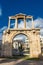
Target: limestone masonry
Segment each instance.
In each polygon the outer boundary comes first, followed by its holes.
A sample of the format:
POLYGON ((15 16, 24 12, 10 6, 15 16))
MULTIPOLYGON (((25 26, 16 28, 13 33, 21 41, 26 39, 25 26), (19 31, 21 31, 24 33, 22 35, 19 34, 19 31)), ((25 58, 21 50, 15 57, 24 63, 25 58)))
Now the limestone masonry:
POLYGON ((2 51, 1 55, 7 57, 5 56, 12 57, 12 49, 13 39, 16 35, 21 34, 23 34, 27 36, 29 41, 30 51, 30 57, 39 57, 41 55, 41 51, 40 40, 40 28, 34 28, 33 16, 28 16, 24 14, 21 13, 14 16, 10 16, 9 18, 8 27, 5 31, 3 31, 2 44, 2 51), (24 23, 24 28, 22 29, 18 29, 18 19, 22 19, 23 17, 24 23), (26 27, 26 19, 31 19, 32 21, 32 28, 28 29, 26 27), (15 19, 16 21, 16 28, 14 29, 15 28, 10 28, 10 20, 13 19, 11 20, 15 19))

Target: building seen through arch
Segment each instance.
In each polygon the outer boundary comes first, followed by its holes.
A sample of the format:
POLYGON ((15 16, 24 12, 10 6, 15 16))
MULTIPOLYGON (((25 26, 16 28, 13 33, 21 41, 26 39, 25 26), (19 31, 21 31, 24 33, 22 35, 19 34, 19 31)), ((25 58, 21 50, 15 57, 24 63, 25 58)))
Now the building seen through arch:
POLYGON ((16 36, 13 40, 13 48, 12 52, 14 53, 11 54, 16 55, 29 55, 30 53, 29 41, 28 38, 24 35, 22 34, 20 34, 16 36), (24 38, 23 39, 23 37, 24 37, 24 38))

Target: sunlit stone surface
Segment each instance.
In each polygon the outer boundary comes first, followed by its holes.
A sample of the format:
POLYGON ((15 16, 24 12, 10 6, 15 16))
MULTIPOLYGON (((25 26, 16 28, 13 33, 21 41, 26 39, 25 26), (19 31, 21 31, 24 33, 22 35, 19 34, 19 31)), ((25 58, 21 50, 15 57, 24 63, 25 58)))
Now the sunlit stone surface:
MULTIPOLYGON (((27 15, 23 14, 20 13, 20 14, 18 14, 14 16, 11 16, 9 17, 9 22, 8 22, 8 29, 4 31, 4 33, 3 33, 3 38, 2 38, 2 54, 1 54, 2 56, 8 56, 9 57, 9 56, 13 56, 13 53, 12 52, 13 50, 12 49, 13 49, 13 47, 14 47, 14 50, 16 46, 15 46, 17 42, 17 48, 19 47, 19 45, 21 45, 23 49, 23 46, 26 46, 26 44, 23 45, 23 43, 20 42, 23 42, 23 41, 19 41, 16 39, 17 41, 15 42, 14 39, 17 35, 22 34, 25 35, 28 39, 29 48, 30 50, 29 51, 31 52, 29 54, 30 57, 39 57, 41 55, 41 46, 40 46, 40 28, 34 28, 33 16, 27 16, 27 15), (21 24, 20 27, 18 26, 18 19, 23 19, 23 21, 22 22, 24 22, 24 25, 21 24), (27 19, 31 19, 31 26, 29 27, 29 25, 28 25, 28 27, 26 27, 27 26, 26 21, 27 19), (10 20, 15 20, 15 23, 13 28, 10 28, 11 27, 11 23, 10 20), (24 27, 21 29, 21 27, 24 27), (15 26, 17 26, 15 27, 15 26), (13 44, 13 43, 15 43, 13 44), (12 46, 14 46, 12 47, 12 46), (19 28, 20 28, 20 29, 19 28), (20 43, 20 44, 19 43, 20 43), (19 45, 18 44, 19 44, 19 45)), ((21 22, 19 21, 19 23, 21 22)), ((28 23, 28 24, 30 24, 28 23)), ((19 51, 18 49, 17 49, 19 51)), ((29 21, 30 22, 30 21, 29 21)), ((13 24, 12 24, 13 25, 13 24)), ((20 39, 19 39, 20 40, 20 39)), ((26 50, 25 51, 26 51, 26 50)))

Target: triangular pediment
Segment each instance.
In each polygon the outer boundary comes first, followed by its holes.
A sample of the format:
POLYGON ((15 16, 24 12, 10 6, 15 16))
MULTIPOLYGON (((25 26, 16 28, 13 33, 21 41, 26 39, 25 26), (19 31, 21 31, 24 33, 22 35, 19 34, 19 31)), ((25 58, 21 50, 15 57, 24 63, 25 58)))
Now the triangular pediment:
POLYGON ((18 14, 14 15, 16 16, 26 16, 26 14, 20 13, 18 14))

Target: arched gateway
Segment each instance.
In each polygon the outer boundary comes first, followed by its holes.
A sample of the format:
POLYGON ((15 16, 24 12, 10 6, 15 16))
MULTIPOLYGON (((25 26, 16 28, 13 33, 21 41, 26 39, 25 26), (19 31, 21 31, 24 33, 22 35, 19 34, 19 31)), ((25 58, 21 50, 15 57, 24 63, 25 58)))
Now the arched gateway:
POLYGON ((23 34, 19 33, 21 34, 17 34, 13 39, 12 49, 12 53, 13 57, 15 55, 30 55, 30 46, 29 45, 30 41, 27 35, 26 35, 22 33, 23 34))
MULTIPOLYGON (((3 32, 2 45, 2 56, 9 56, 7 57, 12 56, 12 46, 14 37, 19 34, 23 34, 27 36, 29 41, 30 53, 30 57, 38 57, 41 53, 40 40, 40 34, 39 36, 40 29, 38 28, 34 28, 33 16, 32 18, 32 16, 28 16, 24 14, 20 14, 22 13, 18 14, 14 16, 10 16, 9 18, 8 29, 3 32), (32 23, 32 27, 30 28, 26 28, 26 19, 29 20, 27 19, 31 19, 32 23), (21 29, 21 27, 19 30, 18 25, 18 19, 23 19, 23 21, 24 25, 21 24, 22 28, 23 26, 25 27, 21 29), (15 23, 16 28, 10 28, 11 23, 10 20, 15 20, 15 22, 16 24, 15 23)), ((18 42, 17 39, 16 41, 18 42)), ((19 23, 20 23, 20 22, 19 21, 19 23)))

